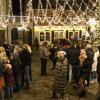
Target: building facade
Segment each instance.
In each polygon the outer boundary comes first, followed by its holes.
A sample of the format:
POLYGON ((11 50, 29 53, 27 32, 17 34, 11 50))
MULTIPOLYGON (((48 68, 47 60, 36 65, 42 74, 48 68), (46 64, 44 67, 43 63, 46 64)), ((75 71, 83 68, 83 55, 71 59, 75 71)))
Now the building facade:
MULTIPOLYGON (((79 25, 75 24, 70 24, 70 26, 67 22, 65 25, 61 25, 59 22, 57 25, 56 21, 51 23, 50 19, 55 20, 54 17, 53 19, 55 13, 57 13, 57 17, 60 18, 62 15, 63 17, 62 21, 63 23, 63 19, 74 17, 75 17, 75 11, 70 10, 66 4, 66 9, 65 9, 63 14, 62 10, 60 13, 59 8, 57 12, 55 12, 55 5, 57 0, 48 0, 51 4, 51 8, 45 9, 46 7, 46 0, 41 0, 42 4, 44 9, 38 9, 38 1, 40 0, 33 0, 33 11, 32 15, 29 16, 33 18, 35 18, 30 20, 27 31, 24 29, 25 30, 20 30, 20 27, 22 27, 21 19, 16 17, 16 21, 13 23, 10 19, 10 22, 8 26, 5 30, 6 34, 5 33, 5 37, 8 37, 4 40, 7 41, 10 45, 13 41, 18 40, 18 41, 20 40, 26 43, 33 43, 33 42, 36 37, 41 45, 43 41, 47 41, 49 45, 50 44, 55 40, 58 39, 69 39, 75 36, 76 36, 80 39, 82 39, 82 36, 83 34, 85 38, 86 36, 86 26, 85 28, 81 21, 79 25), (30 33, 28 32, 31 28, 31 35, 27 35, 30 33), (38 19, 36 18, 38 15, 38 19), (49 18, 46 18, 47 16, 49 18), (65 16, 67 15, 68 17, 65 16), (74 15, 73 13, 74 11, 74 15), (45 16, 46 13, 46 17, 45 16), (46 19, 46 22, 45 20, 46 19), (29 41, 30 40, 32 41, 29 41)), ((23 4, 22 5, 23 15, 27 15, 27 5, 29 1, 30 0, 22 0, 23 4)), ((2 0, 2 1, 4 4, 4 11, 7 14, 8 3, 6 2, 9 0, 2 0), (5 8, 6 6, 6 10, 5 8)), ((66 1, 64 0, 58 0, 61 5, 66 1)), ((82 7, 83 13, 85 8, 84 6, 84 2, 82 7)), ((88 1, 90 0, 84 0, 88 5, 88 1)), ((72 2, 74 0, 69 0, 69 2, 72 2)), ((77 0, 76 0, 77 2, 81 0, 77 0)), ((92 0, 92 2, 94 1, 95 3, 95 0, 92 0)), ((77 10, 76 8, 75 10, 77 10)), ((89 16, 89 13, 88 14, 89 16)), ((67 21, 68 23, 68 20, 67 21)))
MULTIPOLYGON (((3 23, 1 19, 0 24, 0 45, 4 43, 5 42, 7 42, 7 27, 3 27, 3 23)), ((8 0, 0 0, 0 18, 2 15, 6 15, 8 11, 7 12, 8 6, 8 0)))

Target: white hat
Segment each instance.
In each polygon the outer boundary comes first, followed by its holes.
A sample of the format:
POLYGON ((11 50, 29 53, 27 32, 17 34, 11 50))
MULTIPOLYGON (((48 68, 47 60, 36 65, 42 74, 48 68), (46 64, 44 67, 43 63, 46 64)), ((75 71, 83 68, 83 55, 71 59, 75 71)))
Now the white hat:
POLYGON ((19 49, 19 46, 17 45, 14 46, 16 47, 14 48, 19 49))
POLYGON ((90 48, 93 47, 89 44, 88 43, 86 47, 88 48, 90 48))
POLYGON ((85 50, 83 48, 80 53, 81 54, 86 54, 85 50))
POLYGON ((66 54, 67 53, 63 51, 59 51, 57 56, 59 57, 57 58, 64 58, 64 57, 66 54))

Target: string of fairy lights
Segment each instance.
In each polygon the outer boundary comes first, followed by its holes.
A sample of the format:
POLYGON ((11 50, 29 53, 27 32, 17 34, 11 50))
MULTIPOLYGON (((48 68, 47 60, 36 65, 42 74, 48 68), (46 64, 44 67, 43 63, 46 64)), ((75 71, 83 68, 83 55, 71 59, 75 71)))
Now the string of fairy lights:
POLYGON ((21 24, 23 27, 27 27, 33 20, 34 22, 34 24, 37 25, 40 23, 42 24, 46 23, 48 25, 71 25, 73 28, 75 25, 80 26, 80 24, 87 26, 91 22, 94 24, 96 23, 94 22, 99 22, 100 24, 100 17, 99 19, 100 13, 100 2, 99 0, 95 0, 95 3, 94 0, 89 0, 88 4, 83 0, 81 0, 80 4, 77 4, 76 0, 71 0, 72 2, 72 4, 70 4, 69 0, 63 0, 61 5, 59 1, 60 0, 56 0, 55 7, 55 9, 53 9, 51 15, 52 13, 52 16, 47 14, 51 11, 52 7, 52 5, 50 1, 51 0, 46 0, 46 9, 43 9, 43 4, 42 0, 38 0, 38 8, 37 10, 33 9, 32 6, 32 0, 29 0, 28 4, 27 2, 26 10, 26 14, 27 15, 23 16, 22 7, 22 0, 20 0, 20 16, 15 16, 13 15, 12 4, 12 0, 9 0, 9 5, 8 14, 6 15, 5 16, 3 12, 1 11, 3 11, 2 0, 0 0, 0 11, 1 9, 0 18, 0 26, 2 25, 4 27, 8 25, 10 23, 16 23, 16 17, 19 17, 20 19, 21 24), (85 9, 83 12, 82 9, 82 5, 85 5, 85 9), (70 10, 66 10, 66 5, 69 9, 70 10), (77 11, 76 11, 74 7, 78 8, 77 9, 77 11), (37 11, 37 14, 36 12, 34 11, 37 11), (90 22, 87 21, 90 20, 90 22), (34 14, 36 13, 36 15, 34 14))

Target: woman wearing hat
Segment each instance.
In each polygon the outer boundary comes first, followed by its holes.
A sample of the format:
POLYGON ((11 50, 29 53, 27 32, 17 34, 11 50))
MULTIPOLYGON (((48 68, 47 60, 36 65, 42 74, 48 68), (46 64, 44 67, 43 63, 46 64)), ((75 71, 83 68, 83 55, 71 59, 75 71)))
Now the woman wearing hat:
POLYGON ((58 94, 59 94, 61 98, 64 98, 67 88, 67 78, 68 70, 67 63, 67 59, 64 57, 66 53, 63 51, 59 51, 57 55, 58 59, 56 66, 55 73, 54 81, 53 88, 53 97, 55 97, 57 93, 58 94))

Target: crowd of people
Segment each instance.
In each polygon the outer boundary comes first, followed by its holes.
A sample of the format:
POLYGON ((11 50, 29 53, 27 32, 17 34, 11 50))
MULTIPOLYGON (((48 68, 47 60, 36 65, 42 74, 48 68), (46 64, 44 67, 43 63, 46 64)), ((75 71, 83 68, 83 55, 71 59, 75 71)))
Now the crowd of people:
POLYGON ((6 100, 3 98, 11 99, 9 98, 13 97, 13 93, 15 92, 19 92, 21 89, 21 88, 25 87, 25 89, 29 89, 30 87, 30 82, 32 79, 31 63, 31 59, 32 53, 31 47, 29 45, 25 44, 21 47, 20 47, 17 45, 8 46, 7 44, 2 44, 4 45, 0 47, 0 100, 6 100))
MULTIPOLYGON (((53 69, 54 74, 53 78, 54 78, 53 82, 52 91, 52 97, 55 98, 59 95, 62 100, 68 100, 68 98, 66 98, 67 87, 67 83, 70 83, 75 90, 79 90, 79 98, 84 97, 86 94, 86 87, 89 87, 91 82, 93 83, 98 82, 100 86, 100 47, 100 46, 96 47, 94 51, 94 49, 93 46, 89 43, 87 43, 84 45, 80 43, 75 43, 68 41, 64 43, 63 42, 55 41, 54 44, 53 42, 49 48, 47 42, 43 42, 43 45, 39 47, 40 52, 41 70, 41 77, 46 76, 47 73, 48 57, 52 65, 49 65, 51 69, 52 71, 53 69)), ((32 73, 31 69, 32 55, 32 51, 31 47, 27 44, 25 44, 21 47, 17 45, 14 45, 10 47, 6 44, 2 44, 4 45, 0 47, 0 100, 6 100, 3 98, 7 98, 8 99, 12 97, 14 92, 19 92, 23 86, 25 89, 29 89, 30 87, 30 81, 32 81, 32 73)), ((97 96, 96 94, 96 100, 100 100, 100 87, 99 85, 97 96)))
MULTIPOLYGON (((52 43, 48 52, 47 42, 44 42, 42 46, 40 48, 41 67, 41 76, 45 76, 47 73, 47 66, 48 58, 50 59, 51 63, 51 70, 54 70, 54 74, 53 91, 53 95, 52 93, 53 98, 57 96, 56 94, 59 94, 60 96, 60 98, 65 98, 66 90, 67 90, 67 86, 68 80, 71 84, 74 90, 80 90, 78 96, 79 94, 79 98, 84 97, 86 94, 86 87, 88 87, 90 86, 90 82, 94 83, 98 81, 99 85, 100 83, 100 50, 100 46, 96 47, 94 51, 94 49, 93 47, 90 43, 86 43, 85 45, 77 43, 75 43, 75 44, 69 41, 68 41, 65 43, 59 43, 59 41, 54 41, 56 42, 52 43)), ((98 92, 96 98, 96 100, 100 100, 100 92, 99 87, 98 92)), ((66 99, 61 99, 63 100, 67 100, 68 98, 66 99)))

